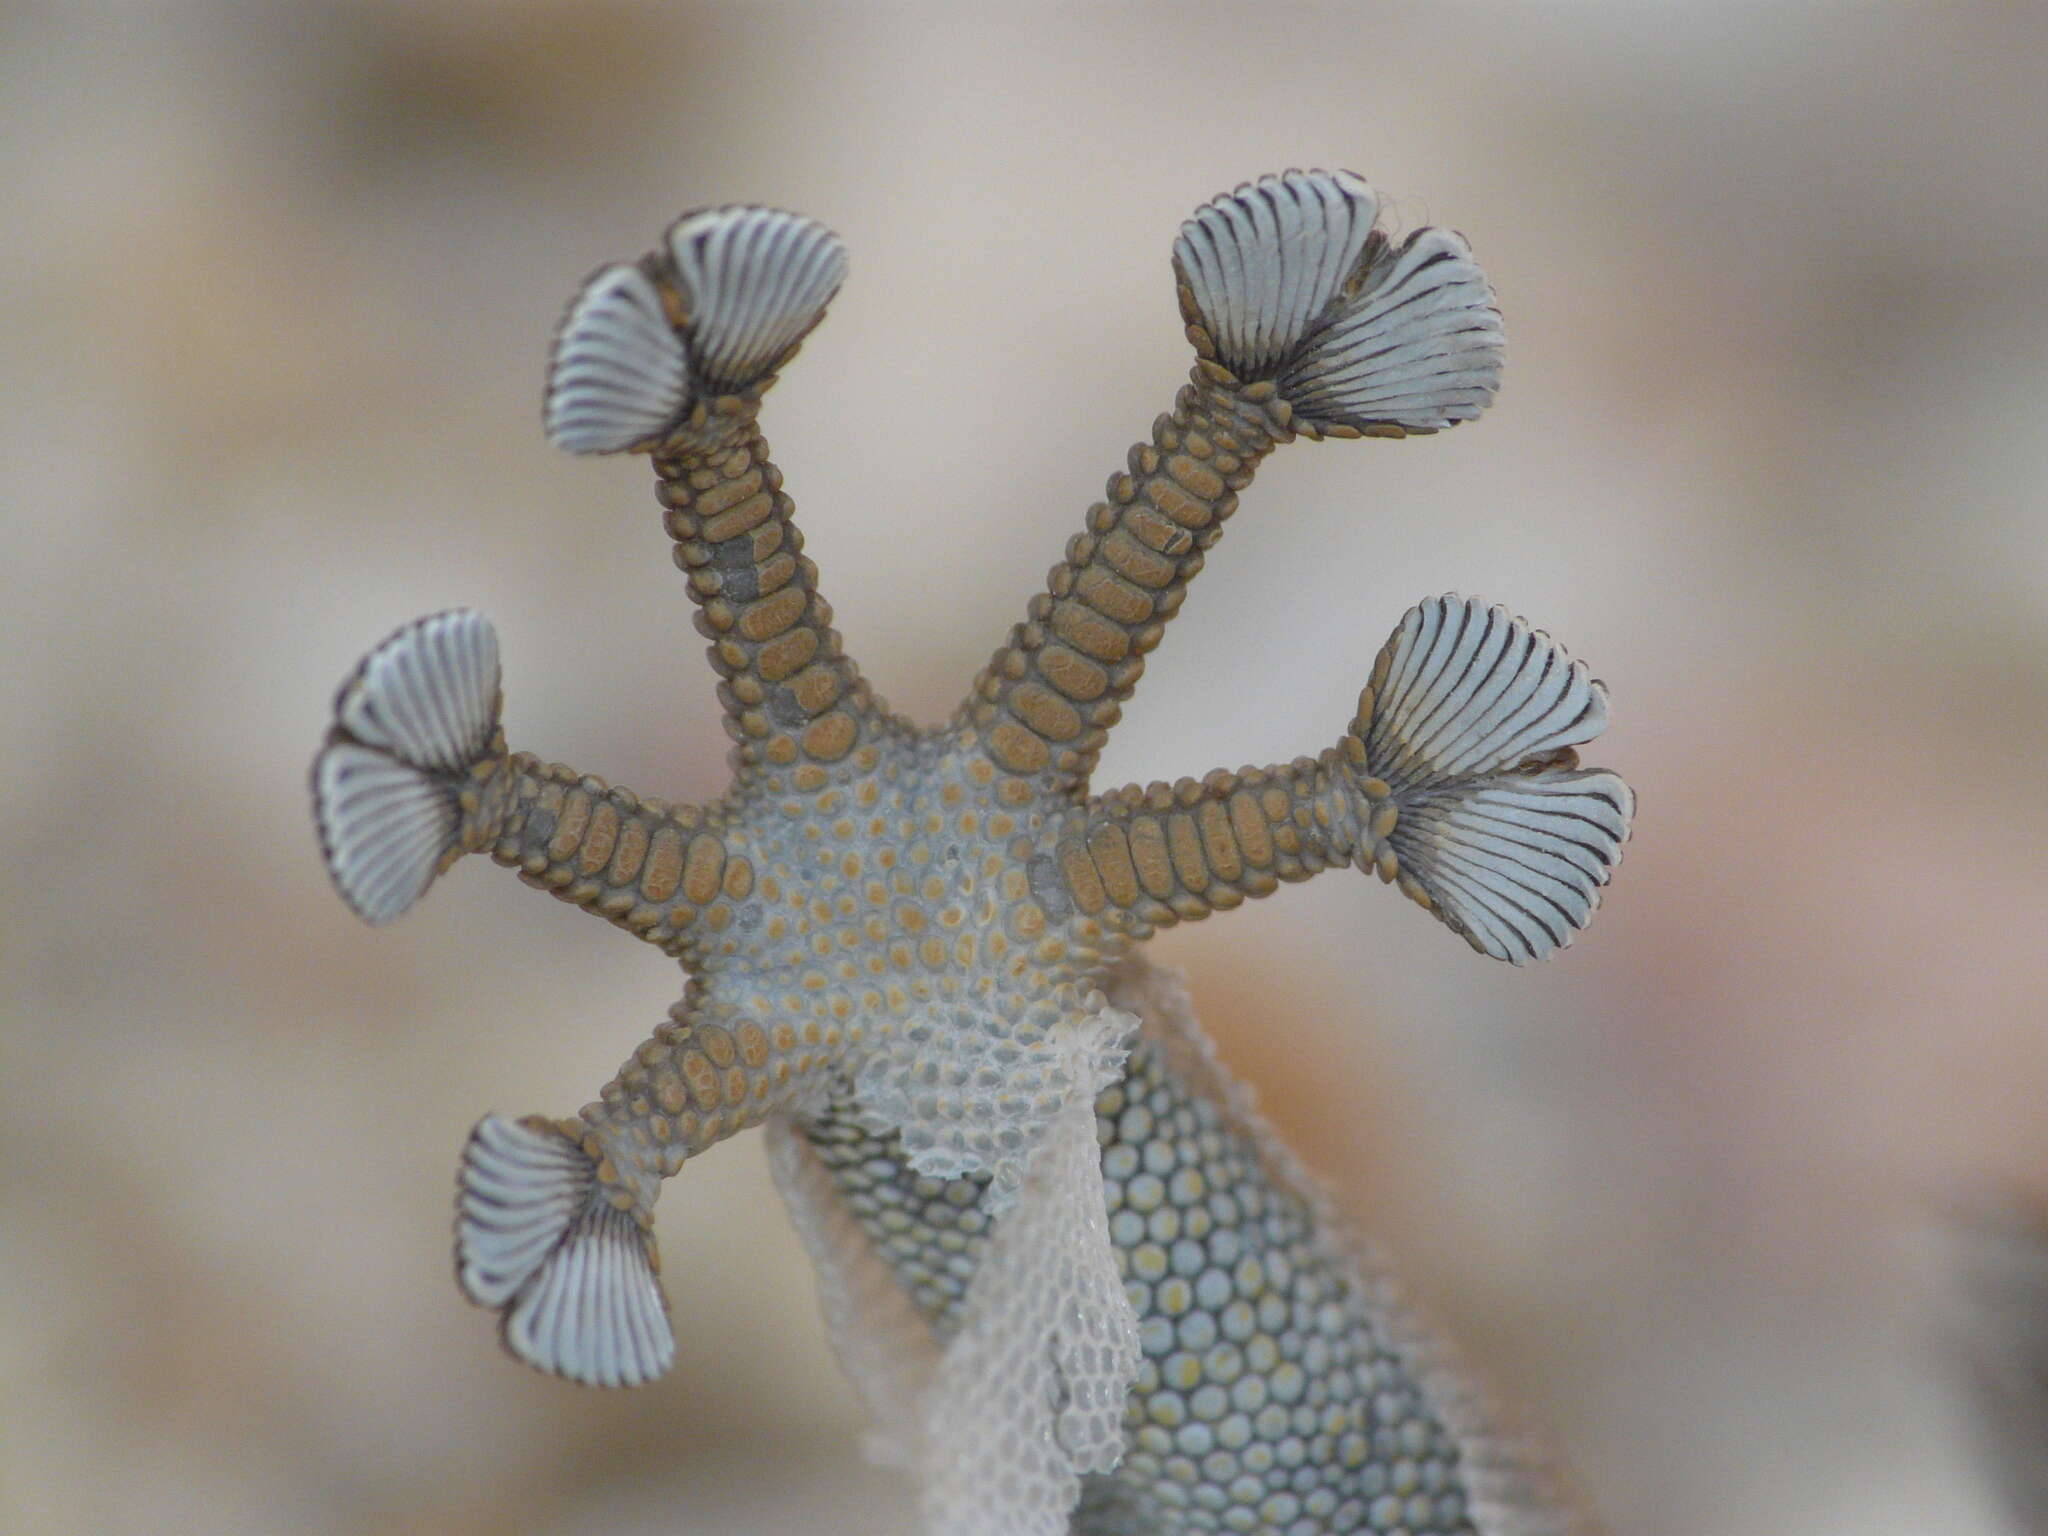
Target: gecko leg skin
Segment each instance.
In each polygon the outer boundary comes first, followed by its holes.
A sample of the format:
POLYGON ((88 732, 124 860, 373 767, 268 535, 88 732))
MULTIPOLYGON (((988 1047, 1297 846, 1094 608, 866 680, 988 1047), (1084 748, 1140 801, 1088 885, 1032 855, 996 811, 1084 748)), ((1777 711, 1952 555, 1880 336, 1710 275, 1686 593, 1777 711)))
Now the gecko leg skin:
POLYGON ((735 777, 716 799, 677 805, 508 748, 494 628, 468 609, 430 615, 389 635, 344 682, 312 774, 316 824, 337 889, 364 920, 395 920, 465 853, 479 853, 664 951, 688 974, 682 1000, 577 1116, 484 1117, 459 1160, 456 1274, 521 1361, 578 1382, 623 1387, 659 1377, 675 1355, 653 1224, 661 1184, 717 1140, 765 1122, 779 1183, 814 1259, 834 1344, 918 1488, 926 1530, 953 1533, 1409 1531, 1414 1536, 1534 1536, 1585 1529, 1458 1380, 1208 1048, 1176 983, 1144 964, 1142 939, 1342 864, 1378 873, 1484 955, 1522 965, 1564 948, 1591 917, 1628 836, 1634 798, 1619 777, 1576 758, 1606 724, 1606 690, 1556 642, 1504 608, 1451 594, 1417 603, 1395 627, 1336 743, 1293 762, 1092 794, 1088 783, 1109 730, 1264 457, 1292 440, 1426 435, 1478 417, 1498 391, 1502 332, 1491 289, 1460 236, 1431 227, 1390 239, 1373 189, 1348 171, 1272 174, 1211 200, 1182 226, 1172 266, 1195 367, 946 724, 925 730, 889 712, 845 653, 758 422, 766 393, 838 292, 847 264, 838 238, 807 217, 745 205, 686 214, 645 257, 600 268, 573 298, 557 336, 543 406, 549 437, 572 453, 647 453, 672 550, 717 676, 735 777))

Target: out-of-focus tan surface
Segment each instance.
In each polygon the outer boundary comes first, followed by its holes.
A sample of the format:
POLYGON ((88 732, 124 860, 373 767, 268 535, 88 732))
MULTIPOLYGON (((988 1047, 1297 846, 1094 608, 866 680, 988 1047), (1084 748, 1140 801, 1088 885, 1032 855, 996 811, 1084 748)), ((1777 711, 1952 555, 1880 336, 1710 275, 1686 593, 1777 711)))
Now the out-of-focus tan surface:
POLYGON ((537 430, 540 371, 557 309, 592 265, 643 250, 680 208, 742 198, 804 209, 846 236, 854 275, 765 417, 850 649, 899 708, 942 717, 1187 367, 1165 257, 1179 219, 1216 190, 1287 164, 1349 164, 1395 195, 1401 220, 1461 227, 1498 284, 1511 338, 1506 392, 1484 422, 1432 440, 1293 447, 1261 473, 1111 745, 1101 783, 1290 757, 1334 739, 1385 631, 1422 594, 1483 592, 1550 628, 1611 683, 1616 723, 1594 755, 1637 785, 1639 828, 1603 912, 1573 951, 1532 973, 1487 964, 1375 884, 1339 874, 1159 942, 1269 1110, 1476 1354, 1547 1424, 1616 1531, 1644 1536, 1993 1531, 1932 1373, 1914 1231, 1927 1202, 1962 1186, 2048 1182, 2048 291, 2044 22, 2026 8, 1382 8, 1314 6, 758 10, 419 4, 13 10, 0 16, 0 516, 0 859, 0 1528, 13 1532, 727 1533, 906 1529, 904 1490, 868 1468, 755 1137, 725 1145, 668 1188, 660 1222, 681 1355, 671 1379, 633 1394, 584 1393, 513 1366, 447 1273, 452 1160, 481 1111, 573 1110, 660 1017, 679 980, 662 959, 472 860, 390 931, 362 929, 329 889, 310 834, 304 776, 335 684, 368 645, 415 613, 473 603, 500 625, 513 740, 653 794, 708 795, 725 779, 714 697, 642 464, 556 455, 537 430))

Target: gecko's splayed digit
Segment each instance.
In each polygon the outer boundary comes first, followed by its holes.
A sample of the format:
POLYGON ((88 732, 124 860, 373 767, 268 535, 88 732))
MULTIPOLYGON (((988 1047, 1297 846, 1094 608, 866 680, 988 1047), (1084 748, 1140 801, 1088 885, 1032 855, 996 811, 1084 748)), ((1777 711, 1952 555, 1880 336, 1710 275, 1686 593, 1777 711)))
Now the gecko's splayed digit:
POLYGON ((634 1219, 631 1205, 603 1187, 611 1171, 580 1144, 579 1128, 508 1121, 494 1114, 476 1126, 462 1160, 457 1226, 457 1277, 471 1301, 503 1311, 506 1344, 514 1354, 542 1369, 596 1385, 638 1385, 663 1374, 673 1361, 674 1349, 649 1237, 634 1219))
POLYGON ((1437 228, 1420 229, 1396 248, 1377 227, 1378 197, 1360 178, 1345 172, 1268 176, 1210 203, 1187 222, 1174 250, 1183 308, 1199 350, 1246 383, 1272 379, 1296 430, 1390 434, 1437 429, 1477 418, 1499 388, 1502 331, 1491 289, 1460 236, 1437 228))
POLYGON ((1255 1116, 1200 1037, 1179 992, 1135 953, 1145 936, 1343 864, 1378 872, 1485 954, 1521 964, 1560 949, 1589 918, 1627 837, 1633 797, 1617 776, 1576 762, 1605 721, 1606 691, 1542 632, 1479 599, 1431 598, 1395 626, 1347 727, 1315 757, 1094 794, 1087 782, 1111 727, 1264 456, 1297 437, 1405 437, 1473 420, 1498 391, 1501 331, 1490 288, 1460 237, 1434 228, 1390 240, 1371 188, 1348 172, 1268 175, 1198 209, 1174 245, 1173 270, 1196 365, 945 726, 923 730, 889 711, 844 652, 757 420, 765 393, 824 313, 846 273, 838 239, 805 217, 743 206, 687 214, 648 256, 599 269, 572 301, 557 336, 543 406, 549 437, 573 453, 645 451, 734 741, 735 783, 711 802, 676 806, 507 748, 498 725, 497 637, 475 613, 438 614, 387 639, 344 686, 314 780, 323 847, 343 896, 371 922, 397 917, 463 852, 478 852, 665 951, 689 972, 684 997, 576 1119, 485 1117, 460 1160, 457 1277, 523 1361, 585 1383, 628 1386, 661 1375, 675 1355, 652 1228, 662 1179, 734 1131, 772 1121, 779 1180, 815 1260, 839 1347, 919 1481, 928 1529, 956 1533, 1398 1529, 1493 1536, 1572 1528, 1549 1513, 1255 1116))
POLYGON ((402 915, 461 853, 475 849, 493 833, 505 807, 504 740, 498 727, 499 673, 497 637, 488 620, 469 610, 452 610, 405 625, 365 657, 337 694, 334 725, 313 769, 316 820, 328 866, 340 892, 359 916, 374 924, 402 915))
POLYGON ((1448 596, 1412 608, 1380 654, 1345 743, 1369 805, 1373 846, 1355 855, 1361 868, 1375 868, 1486 955, 1520 964, 1549 955, 1588 921, 1629 830, 1634 796, 1615 773, 1578 769, 1575 748, 1600 734, 1606 723, 1606 689, 1545 635, 1496 606, 1448 596))

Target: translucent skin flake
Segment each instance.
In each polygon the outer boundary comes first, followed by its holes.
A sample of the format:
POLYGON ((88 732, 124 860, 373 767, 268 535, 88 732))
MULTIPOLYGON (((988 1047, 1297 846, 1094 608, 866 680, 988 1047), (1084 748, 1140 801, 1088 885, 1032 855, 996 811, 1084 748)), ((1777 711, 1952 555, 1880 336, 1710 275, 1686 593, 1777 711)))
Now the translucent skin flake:
POLYGON ((1111 726, 1263 457, 1297 437, 1406 437, 1476 418, 1498 389, 1500 317, 1462 239, 1426 229, 1395 245, 1376 228, 1378 199, 1355 175, 1309 171, 1262 178, 1197 210, 1174 253, 1195 368, 946 725, 924 730, 889 711, 844 652, 757 420, 764 395, 839 288, 846 257, 823 225, 774 210, 734 206, 687 215, 648 256, 600 270, 571 304, 557 341, 544 412, 551 436, 571 452, 648 452, 667 531, 719 681, 735 781, 714 801, 675 806, 506 746, 494 630, 476 613, 439 614, 390 635, 346 681, 313 776, 316 818, 339 891, 368 920, 393 919, 464 853, 478 852, 664 951, 689 975, 683 998, 579 1116, 483 1120, 458 1171, 457 1278, 522 1361, 584 1383, 631 1386, 665 1372, 674 1353, 653 1228, 661 1182, 725 1136, 770 1121, 778 1179, 814 1259, 835 1344, 920 1491, 927 1530, 957 1532, 1395 1531, 1513 1536, 1575 1528, 1506 1439, 1492 1432, 1208 1051, 1181 992, 1133 950, 1149 934, 1347 863, 1394 883, 1482 953, 1519 964, 1554 953, 1589 919, 1626 838, 1634 801, 1618 776, 1576 762, 1606 720, 1606 690, 1544 633, 1478 599, 1430 598, 1397 625, 1336 744, 1294 762, 1091 794, 1088 779, 1111 726))

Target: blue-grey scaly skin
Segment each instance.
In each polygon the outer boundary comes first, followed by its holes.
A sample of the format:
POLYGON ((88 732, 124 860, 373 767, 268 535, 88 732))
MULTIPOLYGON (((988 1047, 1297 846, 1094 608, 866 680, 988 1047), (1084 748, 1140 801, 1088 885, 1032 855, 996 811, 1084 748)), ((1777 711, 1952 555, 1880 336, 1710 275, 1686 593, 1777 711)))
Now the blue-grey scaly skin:
MULTIPOLYGON (((1403 1531, 1419 1536, 1475 1533, 1458 1439, 1406 1356, 1391 1307, 1320 1223, 1313 1199, 1268 1163, 1250 1128, 1174 1073, 1157 1041, 1136 1047, 1123 1080, 1103 1091, 1096 1104, 1104 1183, 1118 1267, 1139 1322, 1143 1360, 1125 1412, 1126 1451, 1116 1472, 1087 1480, 1073 1529, 1087 1534, 1228 1531, 1322 1532, 1403 1531)), ((985 1179, 936 1180, 910 1169, 895 1138, 865 1131, 854 1113, 827 1113, 798 1122, 873 1244, 943 1337, 949 1333, 986 1240, 985 1179)))
POLYGON ((1444 601, 1396 631, 1352 723, 1318 755, 1091 795, 1088 776, 1124 702, 1264 457, 1297 437, 1402 436, 1474 417, 1491 397, 1498 370, 1498 316, 1461 240, 1421 230, 1400 248, 1365 230, 1377 207, 1347 173, 1288 173, 1232 194, 1260 217, 1189 222, 1175 260, 1183 318, 1198 361, 948 723, 923 730, 891 712, 846 657, 758 422, 763 395, 822 313, 845 263, 834 239, 810 220, 748 208, 686 216, 656 253, 594 276, 564 321, 549 390, 549 429, 565 447, 651 454, 664 527, 710 646, 735 780, 721 797, 677 806, 509 748, 498 724, 496 636, 480 616, 458 612, 418 621, 366 658, 314 768, 321 838, 343 896, 372 922, 403 912, 462 853, 478 852, 679 960, 684 997, 579 1116, 479 1124, 460 1175, 458 1275, 473 1300, 497 1310, 515 1355, 587 1382, 627 1386, 659 1375, 674 1356, 655 1278, 654 1207, 664 1180, 699 1151, 774 1116, 794 1125, 836 1197, 942 1343, 961 1331, 981 1260, 1008 1213, 1042 1192, 1037 1156, 1093 1097, 1109 1252, 1136 1323, 1136 1378, 1105 1454, 1074 1452, 1074 1530, 1535 1535, 1567 1524, 1490 1515, 1496 1470, 1456 1394, 1445 1395, 1385 1294, 1331 1229, 1314 1192, 1188 1036, 1193 1026, 1135 1002, 1145 1026, 1120 1064, 1077 1066, 1073 1042, 1123 1019, 1116 990, 1158 927, 1195 920, 1330 868, 1355 864, 1397 884, 1473 944, 1504 959, 1541 958, 1588 914, 1628 819, 1625 785, 1579 769, 1571 748, 1604 722, 1604 693, 1542 636, 1504 611, 1444 601), (1417 632, 1542 674, 1563 714, 1480 773, 1401 733, 1468 707, 1461 682, 1433 695, 1402 670, 1417 632), (1295 309, 1295 332, 1232 307, 1258 253, 1204 266, 1205 240, 1262 239, 1273 218, 1330 220, 1354 266, 1252 293, 1295 309), (1433 885, 1431 859, 1527 810, 1531 856, 1565 871, 1560 905, 1492 928, 1483 900, 1491 876, 1473 862, 1433 885), (762 293, 805 295, 784 313, 749 308, 762 293), (1274 381, 1325 403, 1313 420, 1274 381), (1372 305, 1449 318, 1375 320, 1372 305))

